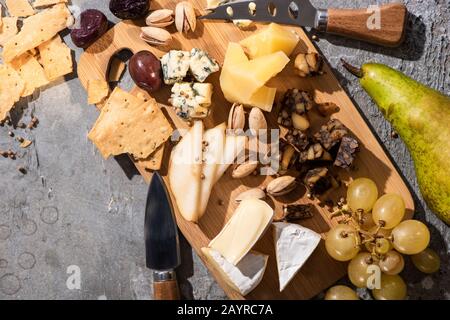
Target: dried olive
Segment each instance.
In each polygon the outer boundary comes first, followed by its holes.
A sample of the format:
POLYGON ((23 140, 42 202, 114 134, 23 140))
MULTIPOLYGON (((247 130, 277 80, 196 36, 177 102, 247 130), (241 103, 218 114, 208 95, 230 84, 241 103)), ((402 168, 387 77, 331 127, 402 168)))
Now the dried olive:
POLYGON ((87 48, 104 34, 108 29, 108 21, 106 17, 103 13, 98 10, 93 9, 89 9, 81 13, 80 18, 80 24, 79 28, 72 29, 71 33, 71 37, 74 44, 78 47, 83 48, 87 48))

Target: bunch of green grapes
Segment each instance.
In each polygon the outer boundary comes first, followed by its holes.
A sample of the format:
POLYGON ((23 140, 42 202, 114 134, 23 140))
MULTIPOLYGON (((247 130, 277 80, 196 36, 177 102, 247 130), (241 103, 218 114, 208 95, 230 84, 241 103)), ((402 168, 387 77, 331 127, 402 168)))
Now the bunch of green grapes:
MULTIPOLYGON (((381 273, 379 287, 372 290, 373 297, 378 300, 403 300, 406 296, 406 284, 399 274, 403 271, 405 263, 403 255, 409 255, 417 269, 425 273, 434 273, 440 269, 440 259, 436 252, 428 247, 430 240, 430 233, 425 224, 416 220, 404 220, 405 212, 405 204, 403 198, 396 194, 385 194, 379 198, 377 186, 371 179, 361 178, 352 182, 348 187, 346 205, 342 202, 332 217, 342 217, 338 225, 328 232, 325 244, 328 254, 334 259, 340 261, 350 261, 348 267, 348 276, 353 285, 359 288, 364 288, 368 286, 369 277, 374 274, 368 268, 372 265, 378 266, 381 273)), ((338 286, 330 289, 325 297, 330 300, 349 299, 357 295, 352 289, 344 286, 338 286)))

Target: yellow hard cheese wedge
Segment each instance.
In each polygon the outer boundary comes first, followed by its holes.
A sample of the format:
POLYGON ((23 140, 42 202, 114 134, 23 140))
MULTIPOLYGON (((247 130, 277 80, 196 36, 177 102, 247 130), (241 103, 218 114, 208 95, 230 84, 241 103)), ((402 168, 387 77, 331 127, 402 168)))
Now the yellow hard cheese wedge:
POLYGON ((272 209, 266 202, 256 199, 249 199, 241 202, 239 206, 231 218, 216 238, 214 238, 210 243, 208 247, 218 252, 230 263, 236 266, 247 254, 268 228, 273 219, 274 213, 272 209))
POLYGON ((220 78, 221 88, 225 97, 229 102, 236 103, 240 103, 250 106, 257 107, 270 112, 272 107, 276 91, 276 88, 269 88, 264 86, 266 82, 283 70, 289 61, 289 58, 281 51, 252 60, 248 60, 240 44, 230 43, 227 50, 220 78))
POLYGON ((299 37, 294 32, 272 22, 269 26, 260 32, 253 35, 241 41, 240 43, 245 49, 251 59, 252 59, 274 53, 278 51, 282 51, 289 56, 293 52, 299 41, 299 37))

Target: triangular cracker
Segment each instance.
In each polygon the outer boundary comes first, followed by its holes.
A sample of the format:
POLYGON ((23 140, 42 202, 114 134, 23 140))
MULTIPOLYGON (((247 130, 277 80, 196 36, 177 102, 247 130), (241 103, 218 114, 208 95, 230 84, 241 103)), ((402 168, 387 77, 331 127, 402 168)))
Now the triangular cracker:
POLYGON ((62 40, 58 33, 57 35, 50 40, 39 45, 38 49, 40 53, 40 62, 44 68, 47 78, 52 81, 62 76, 69 74, 73 72, 73 63, 72 59, 71 50, 62 40))
POLYGON ((110 96, 94 126, 88 135, 89 139, 96 145, 102 155, 105 159, 111 156, 127 153, 132 154, 135 159, 145 159, 150 155, 170 137, 173 131, 171 125, 167 120, 154 99, 148 101, 143 103, 140 99, 121 89, 116 87, 110 96))
POLYGON ((0 33, 0 46, 4 46, 4 45, 8 40, 16 35, 18 31, 17 22, 17 17, 4 17, 0 33))
POLYGON ((34 10, 28 1, 29 0, 6 0, 6 4, 10 16, 19 17, 26 17, 31 16, 35 14, 34 10))
POLYGON ((19 74, 11 67, 7 65, 0 65, 0 120, 5 119, 7 114, 13 107, 15 102, 19 100, 24 89, 25 85, 19 74))
POLYGON ((34 93, 35 90, 48 84, 49 82, 46 76, 42 67, 39 63, 36 58, 29 53, 26 53, 21 56, 13 60, 10 64, 18 73, 24 82, 25 86, 24 90, 21 96, 24 97, 28 96, 34 93))

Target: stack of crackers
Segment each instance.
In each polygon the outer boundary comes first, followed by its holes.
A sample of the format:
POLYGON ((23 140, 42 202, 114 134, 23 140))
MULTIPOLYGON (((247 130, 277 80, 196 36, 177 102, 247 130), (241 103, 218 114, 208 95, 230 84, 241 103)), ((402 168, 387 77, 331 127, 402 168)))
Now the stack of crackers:
MULTIPOLYGON (((59 32, 73 24, 74 20, 66 5, 67 0, 35 0, 33 6, 26 0, 5 0, 8 16, 0 18, 0 45, 3 49, 1 56, 3 62, 0 66, 0 121, 5 119, 8 113, 21 98, 32 95, 36 90, 65 75, 72 73, 73 65, 71 50, 60 37, 59 32), (22 26, 19 31, 18 24, 18 18, 22 19, 22 26)), ((0 5, 0 13, 5 9, 0 5)))

